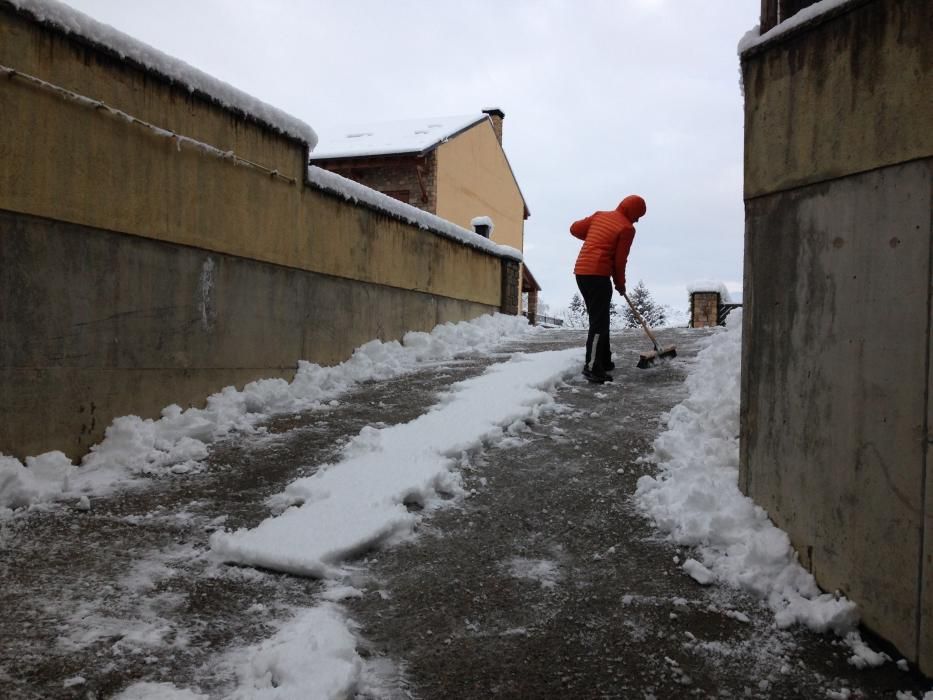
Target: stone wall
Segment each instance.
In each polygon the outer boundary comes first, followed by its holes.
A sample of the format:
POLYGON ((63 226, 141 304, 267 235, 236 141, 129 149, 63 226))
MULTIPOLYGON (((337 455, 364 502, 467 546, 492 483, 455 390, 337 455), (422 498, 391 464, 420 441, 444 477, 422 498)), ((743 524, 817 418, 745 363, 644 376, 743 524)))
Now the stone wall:
POLYGON ((856 0, 742 55, 746 129, 745 176, 746 219, 740 485, 789 535, 802 560, 825 590, 840 590, 858 603, 865 625, 886 638, 928 675, 933 671, 933 479, 929 478, 933 301, 933 225, 931 221, 933 170, 933 42, 929 41, 933 4, 892 0, 856 0))
POLYGON ((314 160, 314 164, 365 185, 430 213, 437 213, 437 160, 435 150, 423 156, 401 156, 343 159, 314 160))

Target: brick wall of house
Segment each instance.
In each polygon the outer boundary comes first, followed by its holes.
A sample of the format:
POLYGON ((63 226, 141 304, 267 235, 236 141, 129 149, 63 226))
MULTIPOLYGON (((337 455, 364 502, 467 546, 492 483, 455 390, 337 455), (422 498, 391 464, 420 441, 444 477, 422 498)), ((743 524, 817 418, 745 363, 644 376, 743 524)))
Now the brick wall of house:
POLYGON ((720 300, 720 295, 715 292, 696 292, 691 295, 691 326, 695 328, 710 327, 714 327, 718 325, 718 311, 720 300))
POLYGON ((314 164, 431 213, 437 213, 437 163, 436 152, 432 151, 424 156, 347 159, 314 162, 314 164), (419 167, 421 171, 420 183, 418 175, 419 167))
POLYGON ((502 259, 502 290, 500 311, 504 314, 517 315, 520 311, 520 295, 521 275, 520 264, 514 260, 502 259))

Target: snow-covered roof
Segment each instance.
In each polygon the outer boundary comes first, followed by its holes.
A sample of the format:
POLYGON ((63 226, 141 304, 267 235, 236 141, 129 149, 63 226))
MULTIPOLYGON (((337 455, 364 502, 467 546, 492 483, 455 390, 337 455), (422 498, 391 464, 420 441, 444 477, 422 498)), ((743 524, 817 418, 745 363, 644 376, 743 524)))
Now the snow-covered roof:
POLYGON ((189 92, 200 93, 224 107, 239 111, 276 131, 304 142, 313 149, 318 140, 315 131, 304 122, 228 84, 154 48, 108 25, 102 23, 56 0, 8 0, 13 6, 34 16, 38 21, 85 40, 97 46, 115 53, 119 56, 186 88, 189 92))
POLYGON ((336 194, 348 201, 358 202, 418 227, 458 241, 471 247, 481 249, 499 257, 505 257, 521 262, 523 257, 521 252, 512 247, 498 244, 474 232, 463 228, 447 220, 408 204, 402 202, 363 185, 332 172, 313 165, 308 168, 308 182, 323 190, 336 194))
POLYGON ((422 118, 378 123, 347 125, 320 128, 318 144, 311 155, 312 160, 396 154, 420 154, 426 152, 463 131, 489 118, 487 114, 481 112, 468 115, 422 118))
POLYGON ((754 47, 785 33, 828 12, 851 2, 853 0, 819 0, 813 4, 802 9, 790 17, 780 22, 764 34, 760 34, 760 26, 756 25, 743 36, 738 45, 738 51, 740 55, 754 47))

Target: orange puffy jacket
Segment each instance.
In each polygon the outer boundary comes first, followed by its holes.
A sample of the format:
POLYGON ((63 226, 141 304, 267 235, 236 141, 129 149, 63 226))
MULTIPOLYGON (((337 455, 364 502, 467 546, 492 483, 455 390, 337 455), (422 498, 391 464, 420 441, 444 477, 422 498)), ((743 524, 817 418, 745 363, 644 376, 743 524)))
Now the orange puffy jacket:
POLYGON ((635 233, 633 223, 646 213, 646 205, 643 199, 635 194, 625 198, 614 211, 599 211, 590 216, 573 223, 570 228, 571 234, 584 241, 575 265, 574 274, 585 275, 612 276, 617 288, 625 285, 625 270, 628 257, 635 233))

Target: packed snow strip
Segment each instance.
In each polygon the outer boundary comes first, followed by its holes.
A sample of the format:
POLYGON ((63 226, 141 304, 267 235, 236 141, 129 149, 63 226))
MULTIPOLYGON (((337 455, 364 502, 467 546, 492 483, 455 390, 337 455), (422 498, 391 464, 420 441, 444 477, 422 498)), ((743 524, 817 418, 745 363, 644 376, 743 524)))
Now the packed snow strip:
POLYGON ((374 340, 359 347, 348 360, 331 368, 301 361, 294 380, 268 379, 253 381, 240 390, 230 386, 208 398, 204 409, 167 406, 158 421, 131 416, 118 417, 106 430, 104 441, 94 446, 78 468, 60 451, 25 458, 25 462, 0 454, 0 514, 41 502, 107 493, 145 476, 197 471, 200 461, 208 455, 210 444, 235 430, 249 431, 272 414, 318 409, 362 381, 393 378, 429 362, 442 362, 470 352, 486 352, 503 340, 529 332, 527 321, 521 317, 498 314, 483 316, 469 322, 441 324, 430 332, 408 332, 400 342, 374 340))
POLYGON ((408 204, 334 173, 316 166, 309 166, 307 173, 308 181, 322 189, 338 195, 347 201, 363 203, 418 227, 458 241, 472 247, 484 250, 497 256, 522 261, 523 257, 521 252, 509 246, 497 244, 473 231, 461 227, 447 220, 408 204))
POLYGON ((266 519, 255 528, 229 532, 217 531, 211 537, 211 549, 225 561, 302 575, 322 577, 332 574, 337 563, 391 536, 409 532, 419 517, 406 506, 414 502, 430 509, 442 494, 458 494, 462 487, 456 463, 463 452, 519 430, 553 402, 552 393, 563 378, 579 369, 580 349, 515 355, 510 361, 494 365, 481 376, 455 384, 439 405, 411 422, 382 429, 366 428, 345 448, 342 462, 322 466, 316 474, 290 484, 283 495, 284 502, 296 504, 280 515, 266 519))
POLYGON ((56 0, 10 0, 14 6, 32 14, 40 21, 113 51, 122 58, 127 58, 183 86, 190 92, 201 92, 226 107, 238 110, 272 127, 277 131, 305 142, 313 149, 318 140, 315 131, 304 122, 224 82, 154 48, 108 25, 102 23, 56 0))
POLYGON ((274 636, 254 646, 233 652, 227 660, 220 662, 225 666, 232 666, 237 678, 237 689, 225 696, 230 700, 294 700, 342 698, 352 697, 364 663, 356 651, 356 640, 341 609, 334 604, 326 603, 303 611, 280 628, 274 636))
POLYGON ((813 4, 800 10, 789 18, 784 19, 764 34, 760 34, 760 25, 756 25, 743 36, 738 45, 738 54, 740 55, 752 48, 769 40, 787 32, 792 29, 816 18, 836 8, 851 2, 853 0, 819 0, 813 4))
POLYGON ((738 490, 739 381, 741 348, 741 314, 730 317, 728 327, 711 336, 686 381, 689 397, 670 411, 665 430, 655 441, 652 459, 659 465, 659 475, 640 477, 635 497, 638 507, 678 544, 695 547, 700 561, 688 559, 683 566, 686 572, 701 584, 717 581, 752 592, 768 600, 780 628, 802 623, 816 631, 832 630, 842 635, 852 630, 859 620, 855 604, 845 598, 821 593, 812 576, 800 566, 786 534, 772 524, 765 511, 738 490))

